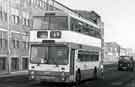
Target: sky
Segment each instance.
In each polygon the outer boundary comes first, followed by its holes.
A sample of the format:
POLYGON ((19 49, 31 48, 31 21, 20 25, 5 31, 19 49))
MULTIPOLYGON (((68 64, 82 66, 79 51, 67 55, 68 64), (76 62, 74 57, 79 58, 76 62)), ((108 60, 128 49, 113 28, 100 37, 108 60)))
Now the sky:
POLYGON ((101 17, 101 18, 104 23, 104 38, 106 42, 116 42, 122 46, 122 47, 127 48, 131 48, 135 49, 135 17, 135 0, 56 0, 62 3, 72 9, 83 10, 91 11, 92 10, 96 11, 101 17))

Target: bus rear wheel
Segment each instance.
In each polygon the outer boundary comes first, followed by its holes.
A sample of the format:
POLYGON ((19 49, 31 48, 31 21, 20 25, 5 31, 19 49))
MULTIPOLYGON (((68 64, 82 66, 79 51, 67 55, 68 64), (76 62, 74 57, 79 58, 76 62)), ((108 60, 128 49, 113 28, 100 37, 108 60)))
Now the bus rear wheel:
POLYGON ((98 78, 97 73, 97 69, 98 68, 94 67, 93 75, 93 79, 97 79, 98 78))

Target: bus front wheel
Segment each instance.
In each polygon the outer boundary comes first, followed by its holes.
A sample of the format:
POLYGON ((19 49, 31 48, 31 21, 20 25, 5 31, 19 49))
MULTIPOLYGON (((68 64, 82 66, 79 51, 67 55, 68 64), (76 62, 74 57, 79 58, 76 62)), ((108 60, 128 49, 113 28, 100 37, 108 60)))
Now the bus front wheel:
POLYGON ((78 87, 79 84, 81 80, 81 72, 79 68, 76 72, 76 86, 78 87))

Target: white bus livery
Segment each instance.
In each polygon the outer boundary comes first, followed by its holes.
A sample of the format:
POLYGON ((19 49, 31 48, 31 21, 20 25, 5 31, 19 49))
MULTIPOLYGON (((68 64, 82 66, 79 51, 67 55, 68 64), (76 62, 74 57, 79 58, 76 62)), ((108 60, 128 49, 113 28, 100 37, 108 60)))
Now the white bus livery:
POLYGON ((102 54, 101 37, 101 30, 99 26, 89 21, 84 18, 77 15, 70 14, 58 11, 46 11, 43 15, 39 14, 38 16, 33 16, 34 20, 33 24, 33 28, 30 32, 30 50, 29 75, 30 78, 36 80, 41 81, 62 82, 74 82, 78 83, 82 80, 96 77, 100 76, 103 71, 103 67, 101 55, 102 54))

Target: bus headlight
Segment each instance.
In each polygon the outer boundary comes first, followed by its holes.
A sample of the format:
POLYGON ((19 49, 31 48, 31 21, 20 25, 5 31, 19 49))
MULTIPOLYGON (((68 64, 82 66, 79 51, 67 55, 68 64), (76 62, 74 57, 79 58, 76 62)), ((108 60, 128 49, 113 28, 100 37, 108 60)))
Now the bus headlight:
POLYGON ((34 75, 34 71, 30 71, 30 75, 34 75))
POLYGON ((74 76, 72 75, 70 75, 69 78, 70 81, 74 81, 74 76))
POLYGON ((101 65, 100 68, 103 69, 104 69, 104 65, 101 65))
POLYGON ((65 72, 63 70, 61 74, 62 78, 61 78, 64 82, 65 78, 65 72))
POLYGON ((34 79, 34 76, 32 74, 31 79, 34 79))
POLYGON ((129 68, 130 65, 131 64, 127 64, 129 68))
POLYGON ((62 80, 65 81, 65 77, 62 77, 62 80))
POLYGON ((29 80, 31 80, 35 78, 34 74, 36 73, 33 71, 29 71, 29 80))
POLYGON ((62 75, 63 78, 65 76, 65 72, 63 70, 61 75, 62 75))

